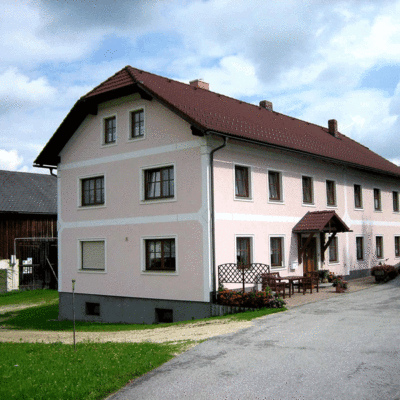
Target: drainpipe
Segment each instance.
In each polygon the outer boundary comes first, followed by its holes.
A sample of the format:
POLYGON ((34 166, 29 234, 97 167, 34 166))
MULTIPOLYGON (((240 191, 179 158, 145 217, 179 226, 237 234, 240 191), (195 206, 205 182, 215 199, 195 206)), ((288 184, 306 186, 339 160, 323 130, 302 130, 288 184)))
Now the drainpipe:
POLYGON ((224 143, 216 148, 212 149, 210 153, 210 209, 211 231, 211 235, 212 255, 211 259, 212 263, 212 278, 213 284, 212 283, 213 293, 214 296, 217 290, 216 287, 216 271, 215 248, 215 217, 214 206, 215 208, 214 201, 214 172, 213 168, 214 160, 214 153, 219 150, 225 147, 227 144, 228 137, 224 136, 223 135, 224 143))

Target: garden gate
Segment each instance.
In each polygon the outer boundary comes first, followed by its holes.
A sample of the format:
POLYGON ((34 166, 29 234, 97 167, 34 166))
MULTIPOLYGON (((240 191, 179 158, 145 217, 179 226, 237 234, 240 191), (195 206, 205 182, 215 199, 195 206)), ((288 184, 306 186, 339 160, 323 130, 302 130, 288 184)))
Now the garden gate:
POLYGON ((14 252, 19 262, 19 286, 20 290, 29 289, 58 289, 58 261, 57 238, 16 238, 14 242, 14 252))

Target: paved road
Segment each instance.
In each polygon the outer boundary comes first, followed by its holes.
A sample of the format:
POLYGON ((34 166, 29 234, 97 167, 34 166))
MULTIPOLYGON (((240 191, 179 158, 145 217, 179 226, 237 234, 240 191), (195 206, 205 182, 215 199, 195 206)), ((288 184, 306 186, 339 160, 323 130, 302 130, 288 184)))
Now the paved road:
POLYGON ((244 399, 282 399, 327 400, 334 399, 369 400, 400 399, 400 276, 392 282, 366 290, 302 306, 255 321, 253 327, 234 333, 216 337, 201 344, 134 382, 113 396, 111 400, 138 399, 142 400, 197 399, 217 400, 244 399))

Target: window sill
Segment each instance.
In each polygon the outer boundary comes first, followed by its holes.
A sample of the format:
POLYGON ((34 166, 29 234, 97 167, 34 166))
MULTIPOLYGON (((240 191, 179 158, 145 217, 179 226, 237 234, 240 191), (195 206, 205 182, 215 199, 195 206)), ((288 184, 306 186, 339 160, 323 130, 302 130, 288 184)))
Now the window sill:
POLYGON ((78 273, 85 273, 94 274, 92 273, 99 274, 105 274, 108 272, 104 270, 100 270, 78 269, 78 273))
POLYGON ((84 210, 95 209, 106 208, 106 204, 102 204, 104 205, 92 205, 78 206, 77 210, 84 210))
POLYGON ((338 265, 341 263, 338 261, 328 261, 328 265, 338 265))
POLYGON ((329 208, 333 208, 337 209, 339 207, 336 205, 328 205, 327 203, 326 207, 329 208))
POLYGON ((234 197, 234 201, 252 202, 253 202, 253 198, 249 197, 234 197))
POLYGON ((374 212, 378 213, 382 213, 384 211, 382 210, 375 210, 374 208, 374 212))
POLYGON ((140 204, 152 204, 163 203, 176 202, 177 200, 177 198, 175 197, 170 197, 172 198, 148 199, 144 200, 140 200, 140 204))
POLYGON ((269 198, 268 203, 268 204, 272 204, 283 205, 285 204, 284 200, 270 200, 269 198))
POLYGON ((131 143, 133 142, 145 140, 145 135, 137 137, 133 137, 135 138, 130 137, 127 139, 127 143, 131 143))
POLYGON ((270 269, 273 270, 286 270, 286 266, 271 266, 270 269))
POLYGON ((141 273, 143 275, 161 276, 178 276, 178 272, 176 271, 160 271, 162 270, 156 271, 152 271, 142 270, 141 273))
POLYGON ((110 143, 102 143, 101 147, 104 148, 112 147, 117 146, 117 141, 110 143))
POLYGON ((316 207, 315 203, 302 203, 302 206, 307 207, 314 207, 314 208, 316 207))

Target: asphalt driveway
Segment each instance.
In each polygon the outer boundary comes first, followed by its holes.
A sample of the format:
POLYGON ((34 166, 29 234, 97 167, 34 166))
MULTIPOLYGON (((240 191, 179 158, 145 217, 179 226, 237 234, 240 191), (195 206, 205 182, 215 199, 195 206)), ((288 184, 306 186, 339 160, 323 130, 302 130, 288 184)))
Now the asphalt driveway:
POLYGON ((400 399, 400 276, 389 283, 358 292, 294 308, 286 312, 272 315, 255 321, 252 327, 234 333, 212 338, 181 355, 134 382, 113 396, 111 400, 140 399, 162 400, 175 399, 299 399, 310 400, 349 399, 353 400, 400 399))

